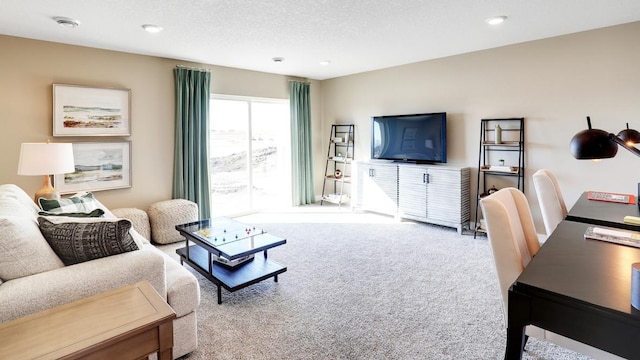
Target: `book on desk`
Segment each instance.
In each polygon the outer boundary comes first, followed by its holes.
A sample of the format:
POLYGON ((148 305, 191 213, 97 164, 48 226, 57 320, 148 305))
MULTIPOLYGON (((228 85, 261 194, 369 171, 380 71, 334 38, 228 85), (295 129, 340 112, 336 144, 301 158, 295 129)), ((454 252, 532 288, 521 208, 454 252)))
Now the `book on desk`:
POLYGON ((587 228, 584 235, 585 239, 597 240, 640 248, 640 232, 631 231, 618 229, 614 229, 594 226, 587 228))
POLYGON ((589 200, 602 201, 612 202, 619 203, 632 204, 636 203, 635 196, 631 194, 626 194, 609 192, 593 191, 589 191, 587 196, 589 200))

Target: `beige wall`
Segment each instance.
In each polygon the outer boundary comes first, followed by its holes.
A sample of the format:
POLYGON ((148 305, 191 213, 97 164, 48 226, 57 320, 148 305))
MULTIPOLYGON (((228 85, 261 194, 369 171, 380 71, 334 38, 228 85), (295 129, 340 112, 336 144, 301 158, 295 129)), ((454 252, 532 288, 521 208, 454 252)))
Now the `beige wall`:
POLYGON ((632 128, 640 129, 640 22, 504 47, 323 81, 323 131, 328 134, 331 123, 356 123, 356 159, 368 159, 370 152, 370 116, 442 111, 448 112, 448 160, 451 164, 472 166, 472 202, 474 206, 481 118, 526 117, 526 193, 532 207, 539 232, 544 232, 530 175, 540 168, 548 168, 557 174, 567 203, 570 207, 584 190, 616 191, 635 194, 640 177, 640 159, 621 148, 616 158, 597 163, 576 160, 570 155, 569 142, 573 135, 586 127, 585 116, 591 116, 594 127, 617 133, 629 122, 632 128))
MULTIPOLYGON (((0 36, 0 147, 2 154, 0 162, 0 183, 16 183, 32 195, 41 186, 41 177, 16 175, 20 144, 24 142, 42 142, 49 138, 55 142, 83 141, 132 140, 132 188, 96 192, 97 197, 109 207, 137 207, 145 209, 151 202, 171 198, 172 180, 174 121, 174 88, 173 69, 177 64, 210 68, 212 74, 211 89, 213 93, 235 95, 288 99, 288 84, 290 77, 217 66, 188 63, 175 60, 45 42, 5 36, 0 36), (58 83, 102 87, 130 88, 132 101, 131 112, 132 136, 115 138, 82 137, 78 138, 52 137, 52 83, 58 83)), ((312 119, 320 119, 320 83, 312 80, 312 119)), ((321 140, 319 136, 314 146, 320 150, 321 140)), ((320 133, 321 122, 317 121, 316 133, 320 133)))
MULTIPOLYGON (((635 193, 640 177, 639 159, 622 149, 616 158, 597 163, 573 160, 568 147, 571 137, 585 127, 585 116, 590 115, 595 127, 618 133, 628 121, 631 127, 640 128, 640 72, 637 67, 640 62, 640 22, 488 50, 323 81, 311 81, 312 109, 316 182, 316 194, 321 190, 329 130, 332 123, 356 123, 356 159, 369 158, 370 117, 376 115, 440 111, 448 112, 449 163, 477 167, 479 119, 495 117, 526 117, 527 192, 539 230, 543 232, 530 177, 536 169, 548 168, 557 174, 568 205, 572 205, 583 190, 589 189, 635 193)), ((288 99, 288 83, 290 77, 217 66, 187 63, 175 60, 87 48, 4 36, 0 36, 0 147, 2 151, 0 183, 16 183, 32 193, 39 189, 41 178, 16 175, 20 143, 51 139, 55 141, 93 141, 97 138, 51 138, 51 83, 61 83, 103 87, 124 87, 132 90, 132 137, 123 138, 132 141, 133 188, 99 192, 99 198, 110 207, 132 206, 146 208, 151 202, 171 197, 173 130, 173 69, 176 64, 206 67, 212 69, 212 93, 288 99)), ((475 191, 475 170, 472 176, 472 187, 475 191)))

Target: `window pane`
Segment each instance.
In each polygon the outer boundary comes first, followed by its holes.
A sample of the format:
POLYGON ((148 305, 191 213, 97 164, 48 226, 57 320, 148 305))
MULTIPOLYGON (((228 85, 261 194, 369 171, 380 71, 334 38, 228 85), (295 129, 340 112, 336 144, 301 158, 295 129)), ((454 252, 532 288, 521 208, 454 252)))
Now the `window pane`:
POLYGON ((210 148, 211 164, 210 168, 211 186, 211 215, 220 215, 238 213, 244 211, 250 207, 248 165, 247 161, 248 147, 248 140, 249 108, 247 102, 228 100, 214 100, 211 103, 210 115, 211 119, 210 127, 211 131, 210 148))
POLYGON ((271 103, 253 102, 251 116, 252 122, 252 145, 253 189, 254 209, 261 209, 291 205, 290 196, 290 162, 289 149, 290 145, 289 106, 285 103, 271 103))
POLYGON ((212 215, 223 215, 232 216, 257 210, 291 205, 290 176, 291 157, 290 150, 290 118, 288 101, 251 100, 246 98, 230 99, 214 98, 211 102, 211 167, 211 191, 212 215), (250 151, 252 155, 250 159, 246 158, 250 151))

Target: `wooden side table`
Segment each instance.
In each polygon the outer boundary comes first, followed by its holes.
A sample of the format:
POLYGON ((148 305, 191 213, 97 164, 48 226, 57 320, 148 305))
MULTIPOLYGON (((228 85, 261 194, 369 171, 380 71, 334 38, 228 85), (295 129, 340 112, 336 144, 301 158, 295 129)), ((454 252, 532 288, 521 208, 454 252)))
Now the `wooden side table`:
POLYGON ((141 359, 157 351, 159 359, 172 359, 173 335, 173 320, 176 316, 173 310, 146 280, 134 284, 106 292, 84 299, 0 324, 0 358, 44 359, 141 359))

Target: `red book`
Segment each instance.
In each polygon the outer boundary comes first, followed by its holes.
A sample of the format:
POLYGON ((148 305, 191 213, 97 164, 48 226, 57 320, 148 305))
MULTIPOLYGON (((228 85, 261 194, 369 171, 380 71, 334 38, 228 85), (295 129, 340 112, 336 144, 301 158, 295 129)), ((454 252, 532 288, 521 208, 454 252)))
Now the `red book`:
POLYGON ((635 204, 636 200, 634 195, 630 194, 626 194, 606 192, 590 191, 588 193, 588 200, 604 201, 631 204, 635 204))

